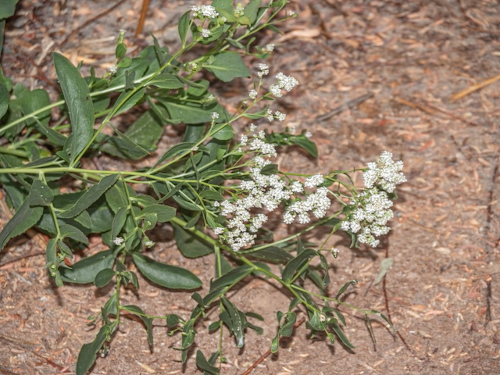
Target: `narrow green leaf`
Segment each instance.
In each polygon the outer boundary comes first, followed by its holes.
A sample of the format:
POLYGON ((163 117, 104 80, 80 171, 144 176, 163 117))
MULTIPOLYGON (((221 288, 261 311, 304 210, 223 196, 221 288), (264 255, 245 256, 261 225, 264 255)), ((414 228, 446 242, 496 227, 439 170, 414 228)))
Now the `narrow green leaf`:
POLYGON ((60 270, 62 279, 63 281, 81 284, 93 283, 98 273, 104 269, 111 268, 115 259, 111 250, 106 250, 89 257, 85 258, 75 263, 69 268, 63 268, 60 270))
POLYGON ((67 224, 60 224, 59 229, 60 227, 61 239, 68 238, 70 238, 74 240, 85 244, 88 245, 89 242, 87 236, 79 229, 71 225, 67 224))
POLYGON ((183 255, 189 258, 195 258, 199 257, 204 256, 213 252, 213 246, 199 239, 196 235, 191 232, 191 230, 187 230, 175 224, 172 224, 174 229, 176 243, 179 249, 183 255))
POLYGON ((21 205, 12 218, 3 228, 3 229, 0 233, 0 250, 4 248, 9 239, 24 233, 38 222, 41 217, 43 213, 44 208, 39 206, 35 207, 30 207, 28 200, 25 200, 23 204, 21 205))
POLYGON ((292 335, 295 322, 296 322, 296 314, 292 312, 288 312, 286 315, 284 324, 280 327, 280 335, 282 336, 289 337, 292 335))
POLYGON ((271 347, 271 352, 274 353, 278 352, 279 348, 279 331, 273 339, 272 338, 271 347))
POLYGON ((153 320, 154 319, 147 317, 143 310, 139 307, 134 305, 124 305, 126 306, 122 306, 122 308, 129 312, 133 313, 140 317, 145 325, 147 333, 148 343, 151 346, 153 346, 152 324, 153 320))
POLYGON ((229 13, 233 14, 234 12, 234 0, 213 0, 212 5, 212 6, 218 10, 224 10, 229 13))
POLYGON ((176 76, 172 74, 168 73, 162 73, 154 78, 154 79, 148 82, 148 85, 150 85, 158 87, 164 89, 177 89, 182 88, 184 87, 184 83, 176 76))
POLYGON ((64 98, 69 111, 72 133, 70 139, 68 139, 69 144, 66 149, 70 155, 71 164, 93 137, 94 113, 93 105, 88 87, 85 81, 81 76, 77 68, 75 68, 67 58, 62 55, 57 53, 53 53, 53 57, 56 73, 61 86, 64 98))
POLYGON ((90 188, 83 194, 73 206, 66 211, 61 213, 58 217, 65 218, 71 218, 76 216, 86 209, 99 199, 109 188, 115 184, 119 177, 119 174, 104 177, 101 181, 90 188))
POLYGON ((216 77, 224 82, 228 82, 238 77, 250 77, 251 73, 239 54, 234 52, 224 52, 214 56, 214 61, 209 65, 204 65, 204 68, 208 70, 213 73, 216 77))
POLYGON ((114 270, 110 268, 105 268, 97 274, 95 279, 94 282, 95 286, 99 288, 106 286, 111 281, 115 274, 114 270))
POLYGON ((34 180, 28 198, 30 207, 37 206, 49 206, 53 200, 54 196, 51 190, 43 181, 39 180, 34 180))
POLYGON ((113 239, 116 238, 122 229, 124 225, 128 215, 128 209, 127 207, 124 207, 120 208, 116 215, 113 219, 111 236, 113 239))
POLYGON ((160 263, 150 258, 138 253, 133 253, 132 256, 135 264, 141 273, 149 280, 163 287, 174 289, 195 289, 203 285, 200 279, 188 270, 182 268, 160 263))
POLYGON ((212 190, 210 190, 206 189, 208 190, 203 190, 200 194, 201 197, 207 200, 217 201, 221 201, 225 199, 224 198, 219 192, 212 190))
POLYGON ((96 359, 96 355, 103 345, 112 327, 106 326, 102 326, 96 336, 93 342, 83 345, 80 351, 77 362, 76 369, 76 375, 86 375, 94 363, 96 359))
POLYGON ((289 140, 292 144, 299 146, 305 150, 312 156, 315 158, 319 157, 318 156, 318 151, 315 143, 310 140, 304 136, 298 136, 294 137, 290 137, 289 140))
POLYGON ((343 285, 335 297, 335 299, 338 299, 347 289, 350 285, 354 285, 358 282, 356 280, 352 280, 343 285))
POLYGON ((114 111, 116 110, 115 116, 128 110, 137 104, 143 97, 145 93, 145 89, 143 88, 136 91, 130 96, 131 90, 123 91, 117 99, 114 105, 113 110, 114 111))
POLYGON ((220 297, 223 303, 225 308, 226 308, 230 318, 232 327, 230 327, 233 334, 234 334, 236 342, 238 348, 242 348, 244 345, 245 336, 244 332, 246 325, 246 320, 245 315, 238 310, 226 297, 220 297))
POLYGON ((330 324, 331 327, 337 336, 342 342, 345 346, 351 349, 353 349, 355 348, 350 342, 346 335, 344 333, 340 326, 336 322, 332 320, 330 324))
POLYGON ((282 273, 282 278, 286 283, 290 283, 294 275, 304 264, 306 262, 311 258, 317 254, 314 250, 310 249, 306 249, 296 257, 289 261, 285 267, 282 273))
POLYGON ((233 269, 224 275, 220 277, 211 283, 210 287, 210 291, 212 291, 223 287, 234 284, 238 282, 251 273, 255 268, 248 265, 243 265, 233 269))
POLYGON ((155 167, 162 163, 164 161, 172 157, 184 152, 192 150, 192 149, 195 145, 195 143, 191 142, 183 142, 173 146, 165 153, 161 156, 157 162, 156 161, 155 167))
POLYGON ((187 11, 187 12, 183 14, 179 20, 178 27, 178 31, 181 42, 181 45, 184 46, 186 41, 189 30, 191 19, 190 14, 191 16, 191 11, 187 11))
POLYGON ((269 262, 281 263, 285 263, 294 257, 289 252, 275 246, 271 246, 264 249, 250 253, 249 255, 255 258, 261 259, 265 260, 269 262))
POLYGON ((165 205, 156 204, 145 207, 137 217, 139 220, 147 215, 152 213, 157 214, 158 220, 160 222, 168 222, 174 217, 176 213, 176 209, 172 207, 165 205))
POLYGON ((202 370, 211 375, 217 375, 219 374, 219 370, 218 368, 211 365, 207 360, 203 353, 199 350, 198 350, 196 354, 196 365, 202 370))
MULTIPOLYGON (((3 83, 0 83, 0 119, 4 116, 8 109, 10 100, 10 95, 9 91, 3 83)), ((1 28, 0 30, 0 34, 2 32, 1 28)), ((2 27, 1 23, 0 27, 2 27)), ((0 47, 1 49, 1 44, 0 47)))

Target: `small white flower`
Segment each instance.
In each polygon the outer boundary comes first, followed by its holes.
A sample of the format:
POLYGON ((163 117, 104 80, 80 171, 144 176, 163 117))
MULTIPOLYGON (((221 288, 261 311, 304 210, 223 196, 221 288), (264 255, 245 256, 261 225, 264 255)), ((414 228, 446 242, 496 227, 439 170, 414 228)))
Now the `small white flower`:
POLYGON ((281 111, 276 111, 274 115, 276 119, 277 118, 280 121, 284 121, 286 117, 286 114, 279 112, 281 111))
POLYGON ((249 96, 251 99, 255 99, 257 97, 258 93, 255 89, 253 89, 249 92, 249 96))
POLYGON ((116 237, 113 241, 114 244, 118 246, 120 246, 124 241, 125 240, 121 237, 116 237))
POLYGON ((270 90, 271 94, 275 96, 276 97, 282 97, 282 94, 280 86, 276 84, 274 84, 270 86, 270 90))
POLYGON ((257 126, 252 123, 251 123, 249 127, 249 131, 252 132, 256 131, 257 127, 257 126))
POLYGON ((199 147, 197 146, 195 146, 191 148, 191 151, 195 152, 198 151, 199 147))
POLYGON ((147 241, 146 241, 144 245, 149 248, 154 246, 155 244, 153 241, 149 240, 147 241))
POLYGON ((263 49, 264 52, 272 52, 274 49, 275 45, 273 44, 267 44, 263 49))
POLYGON ((211 31, 208 29, 202 29, 201 31, 201 35, 205 38, 207 38, 211 35, 211 31))
POLYGON ((322 175, 318 174, 316 175, 314 175, 306 179, 304 185, 309 188, 313 188, 318 186, 320 185, 324 182, 324 178, 322 175))
POLYGON ((293 17, 295 15, 295 11, 291 10, 288 11, 288 16, 291 17, 293 17))
POLYGON ((312 133, 308 131, 304 134, 306 138, 311 138, 312 137, 312 133))
POLYGON ((214 120, 219 118, 219 114, 217 112, 213 112, 211 117, 213 118, 211 119, 215 119, 214 120))
POLYGON ((111 74, 115 74, 117 71, 117 67, 116 65, 112 65, 109 69, 109 71, 111 74))
POLYGON ((225 230, 224 227, 218 227, 214 229, 214 233, 217 235, 219 235, 223 234, 225 230))

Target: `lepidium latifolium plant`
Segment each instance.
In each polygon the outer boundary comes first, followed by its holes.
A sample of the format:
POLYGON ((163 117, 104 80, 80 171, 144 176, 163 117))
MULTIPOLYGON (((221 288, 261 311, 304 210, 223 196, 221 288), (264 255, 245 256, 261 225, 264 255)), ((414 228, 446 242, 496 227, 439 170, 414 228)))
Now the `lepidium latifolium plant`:
POLYGON ((295 89, 299 80, 264 63, 273 52, 274 44, 260 46, 256 35, 264 29, 278 32, 278 25, 296 15, 285 8, 288 2, 252 0, 245 5, 234 5, 232 0, 216 0, 210 5, 194 6, 179 18, 180 49, 172 52, 156 40, 134 57, 128 56, 124 31, 118 34, 115 65, 99 79, 92 68, 86 78, 63 54, 53 53, 53 61, 61 92, 60 100, 53 102, 45 89, 30 90, 0 75, 0 164, 0 182, 14 214, 0 234, 1 249, 12 238, 33 228, 47 235, 46 269, 59 288, 66 283, 93 284, 100 289, 113 282, 114 291, 97 316, 91 317, 89 324, 97 326, 95 339, 81 348, 76 365, 76 374, 86 375, 98 356, 106 356, 113 335, 126 316, 135 315, 145 324, 149 346, 153 346, 152 324, 155 319, 165 320, 171 334, 180 337, 179 349, 185 362, 207 313, 218 311, 208 331, 220 331, 219 347, 196 350, 196 364, 205 374, 219 374, 224 359, 222 333, 227 329, 240 349, 249 330, 263 333, 256 324, 263 317, 251 311, 242 311, 227 295, 242 279, 257 277, 282 286, 292 297, 289 305, 277 312, 277 331, 271 345, 272 352, 278 351, 280 337, 291 335, 299 311, 305 312, 311 337, 322 332, 333 342, 338 338, 345 347, 354 348, 342 329, 346 322, 341 310, 347 308, 365 316, 370 328, 370 318, 389 320, 377 311, 360 309, 345 303, 340 297, 355 280, 341 286, 334 298, 325 293, 330 282, 328 254, 337 255, 337 250, 326 245, 331 235, 340 229, 350 236, 353 247, 363 243, 375 248, 379 237, 388 234, 396 185, 405 181, 402 161, 395 162, 388 151, 362 169, 308 174, 281 171, 275 162, 278 154, 293 144, 317 158, 317 150, 308 132, 278 131, 286 116, 275 108, 274 100, 295 89), (122 304, 120 296, 124 287, 139 289, 138 273, 161 288, 195 290, 191 297, 198 303, 190 315, 149 316, 140 306, 122 304), (189 270, 153 260, 155 244, 149 237, 159 224, 172 226, 178 250, 185 258, 214 257, 216 268, 202 296, 202 281, 189 270), (209 87, 215 81, 229 82, 236 79, 251 85, 234 113, 229 113, 209 87), (183 129, 182 140, 160 155, 156 151, 166 124, 183 129), (99 236, 107 249, 74 261, 74 252, 88 254, 89 236, 99 236), (315 243, 307 242, 304 235, 320 227, 328 228, 329 234, 315 243), (294 227, 287 238, 274 236, 276 224, 294 227), (365 187, 355 187, 349 175, 363 173, 365 187), (105 168, 110 157, 120 159, 121 170, 105 168), (123 113, 142 113, 131 123, 123 125, 123 113), (147 167, 134 169, 132 161, 148 159, 147 167), (245 63, 251 55, 255 62, 250 70, 245 63), (235 135, 235 126, 246 129, 235 135))

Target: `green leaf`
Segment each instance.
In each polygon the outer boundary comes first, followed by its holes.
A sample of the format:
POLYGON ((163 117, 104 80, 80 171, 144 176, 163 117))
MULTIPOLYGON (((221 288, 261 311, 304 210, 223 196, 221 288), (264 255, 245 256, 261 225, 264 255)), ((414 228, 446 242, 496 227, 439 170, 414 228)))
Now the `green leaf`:
POLYGON ((176 213, 176 209, 172 207, 165 205, 155 204, 145 207, 137 217, 139 219, 143 218, 147 215, 152 214, 152 213, 157 214, 158 222, 167 222, 174 218, 176 213))
POLYGON ((216 201, 220 201, 224 200, 224 198, 219 192, 212 190, 210 190, 206 189, 208 190, 203 190, 200 194, 201 197, 207 200, 216 201))
POLYGON ((68 238, 70 238, 74 240, 85 244, 88 245, 89 242, 87 236, 79 229, 71 225, 67 224, 60 224, 59 229, 60 227, 61 239, 68 238))
POLYGON ((290 283, 296 271, 297 271, 311 258, 317 254, 315 250, 309 249, 305 249, 305 250, 288 262, 284 269, 282 273, 282 278, 286 283, 290 283))
POLYGON ((127 48, 125 44, 123 43, 118 43, 115 49, 115 57, 118 59, 124 57, 127 51, 127 48))
POLYGON ((94 133, 93 127, 94 123, 94 112, 93 105, 88 87, 85 81, 81 76, 77 68, 75 68, 67 58, 62 55, 57 53, 53 53, 53 57, 56 73, 61 86, 65 101, 69 111, 72 133, 67 145, 66 149, 70 156, 72 164, 79 154, 87 145, 90 141, 94 133))
POLYGON ((280 327, 280 335, 282 336, 289 337, 293 334, 294 325, 296 321, 296 314, 292 312, 288 312, 286 315, 284 324, 280 327))
POLYGON ((254 269, 254 267, 247 265, 243 265, 232 270, 231 271, 220 277, 211 283, 210 287, 210 291, 212 291, 226 286, 235 284, 251 273, 254 269))
POLYGON ((178 27, 178 31, 181 42, 181 45, 184 46, 186 41, 189 30, 191 19, 190 14, 191 16, 191 11, 187 11, 187 12, 183 14, 179 20, 178 27))
POLYGON ((310 140, 304 136, 299 136, 295 137, 288 138, 291 143, 299 146, 305 150, 312 156, 315 158, 319 157, 318 156, 318 151, 315 143, 310 140))
MULTIPOLYGON (((50 104, 50 99, 48 94, 45 90, 41 89, 37 89, 26 93, 20 99, 21 109, 24 115, 29 115, 34 112, 47 106, 50 104)), ((32 126, 38 122, 46 126, 49 124, 51 112, 50 109, 48 109, 40 113, 34 119, 33 117, 25 121, 28 126, 32 126)), ((60 135, 65 139, 67 138, 60 135)))
POLYGON ((2 0, 2 4, 0 7, 0 20, 8 18, 14 15, 16 6, 18 0, 2 0))
POLYGON ((289 261, 293 256, 288 252, 278 247, 274 246, 271 246, 255 252, 250 253, 249 255, 256 258, 261 259, 272 262, 279 263, 285 263, 289 261))
POLYGON ((4 248, 9 239, 24 233, 38 222, 41 217, 43 213, 43 207, 30 207, 28 200, 25 200, 23 204, 21 205, 12 218, 3 228, 3 229, 0 233, 0 250, 4 248))
POLYGON ((234 131, 230 124, 223 124, 221 128, 213 134, 213 138, 224 141, 227 140, 232 139, 234 136, 234 131))
POLYGON ((244 331, 246 327, 246 320, 245 315, 238 310, 226 297, 220 297, 229 315, 231 322, 231 327, 229 327, 234 335, 236 340, 237 347, 241 349, 244 345, 244 341, 245 337, 244 331))
MULTIPOLYGON (((4 116, 8 109, 10 100, 10 94, 8 90, 4 84, 0 82, 0 119, 4 116)), ((0 43, 0 47, 1 49, 1 45, 0 43)), ((0 32, 1 34, 1 29, 0 32)))
POLYGON ((111 281, 115 274, 114 270, 110 268, 105 268, 97 274, 95 279, 94 282, 95 286, 99 288, 106 286, 111 281))
POLYGON ((120 208, 116 215, 113 219, 111 236, 113 239, 117 237, 122 229, 126 221, 128 214, 128 207, 123 207, 121 208, 120 208))
POLYGON ((93 283, 98 273, 104 269, 111 268, 115 259, 115 258, 111 250, 106 250, 83 259, 75 263, 69 268, 63 268, 60 270, 62 279, 63 281, 81 284, 93 283))
MULTIPOLYGON (((174 123, 198 124, 212 121, 212 112, 225 113, 224 110, 220 104, 216 102, 206 104, 193 101, 188 101, 173 97, 166 98, 159 98, 159 103, 165 107, 169 115, 169 122, 174 123)), ((220 116, 220 121, 225 120, 225 116, 220 116)))
POLYGON ((116 184, 106 191, 105 196, 107 202, 113 211, 113 212, 117 213, 122 207, 127 207, 129 203, 128 201, 127 194, 122 183, 116 184))
POLYGON ((113 113, 116 109, 115 116, 128 110, 137 104, 143 97, 145 93, 145 89, 143 88, 132 93, 132 90, 123 91, 117 99, 115 103, 113 109, 113 113))
POLYGON ((179 249, 184 256, 190 258, 195 258, 199 257, 204 256, 213 252, 213 246, 199 239, 191 230, 187 230, 175 224, 172 224, 174 229, 176 243, 179 249))
POLYGON ((234 0, 213 0, 212 5, 212 6, 218 10, 224 10, 231 14, 235 13, 234 12, 234 0))
POLYGON ((204 67, 215 75, 216 77, 224 82, 228 82, 238 77, 251 77, 251 74, 249 70, 238 53, 232 52, 224 52, 214 56, 214 61, 209 65, 204 65, 204 67))
POLYGON ((67 210, 63 212, 58 216, 61 218, 71 218, 76 216, 86 209, 99 199, 109 188, 115 184, 120 175, 116 174, 114 175, 106 176, 98 183, 94 185, 85 192, 78 200, 74 205, 67 210))
POLYGON ((198 350, 196 354, 196 365, 202 370, 211 375, 217 375, 219 374, 219 370, 218 368, 211 365, 207 360, 203 353, 199 350, 198 350))
POLYGON ((180 321, 181 323, 181 319, 178 315, 174 314, 169 314, 168 313, 166 322, 168 327, 171 328, 172 328, 179 324, 180 321))
POLYGON ((346 347, 353 349, 356 347, 352 345, 347 337, 344 333, 339 325, 333 319, 329 324, 335 333, 346 347))
POLYGON ((112 327, 106 325, 101 327, 95 338, 93 342, 83 345, 80 351, 77 362, 76 369, 76 375, 86 375, 87 373, 94 363, 96 359, 96 355, 103 345, 107 338, 112 327))
POLYGON ((148 82, 148 85, 150 85, 158 87, 164 89, 177 89, 182 88, 184 87, 184 83, 176 76, 172 74, 168 73, 162 73, 154 78, 154 79, 148 82))
POLYGON ((172 289, 195 289, 203 285, 200 279, 189 271, 182 268, 160 263, 150 258, 138 253, 131 253, 135 264, 141 273, 149 280, 161 286, 172 289))
POLYGON ((358 282, 356 280, 352 280, 344 284, 335 297, 335 299, 338 299, 347 289, 350 285, 354 285, 358 282))
POLYGON ((39 180, 34 180, 28 198, 30 207, 37 206, 50 206, 50 203, 54 200, 54 196, 51 190, 43 181, 39 180))
POLYGON ((244 16, 248 17, 249 21, 250 19, 250 24, 254 24, 257 18, 257 13, 259 9, 260 3, 261 5, 261 0, 252 0, 245 6, 244 11, 244 16))
POLYGON ((143 310, 137 306, 133 305, 124 305, 126 306, 122 306, 122 308, 129 312, 133 313, 140 317, 145 325, 147 333, 148 343, 151 346, 153 346, 152 324, 153 320, 154 319, 147 317, 143 310))

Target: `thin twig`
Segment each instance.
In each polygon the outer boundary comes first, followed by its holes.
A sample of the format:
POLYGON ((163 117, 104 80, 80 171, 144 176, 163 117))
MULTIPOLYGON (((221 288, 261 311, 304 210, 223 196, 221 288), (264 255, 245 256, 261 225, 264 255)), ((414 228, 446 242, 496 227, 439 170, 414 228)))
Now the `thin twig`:
MULTIPOLYGON (((386 288, 386 282, 387 272, 383 277, 382 282, 383 280, 383 291, 385 303, 385 306, 387 317, 390 322, 392 326, 394 326, 391 315, 389 305, 389 301, 386 288)), ((402 335, 399 330, 395 330, 398 336, 401 340, 409 352, 414 353, 402 335)), ((385 254, 386 259, 389 258, 389 247, 387 244, 385 254)))
POLYGON ((149 0, 143 0, 140 18, 138 24, 137 29, 136 27, 135 37, 137 37, 142 33, 149 5, 149 0))
POLYGON ((373 93, 368 93, 361 96, 348 101, 345 103, 335 108, 326 114, 320 115, 315 118, 315 122, 322 122, 329 119, 334 116, 348 109, 355 107, 361 103, 373 97, 373 93))
MULTIPOLYGON (((252 371, 255 368, 262 362, 271 354, 271 350, 270 349, 265 353, 253 364, 241 375, 249 375, 252 371)), ((294 329, 301 325, 305 320, 305 318, 302 318, 294 324, 294 329)), ((281 337, 280 340, 281 341, 284 337, 281 337)))
POLYGON ((431 115, 435 115, 437 111, 438 112, 443 114, 449 117, 460 121, 472 126, 478 126, 476 122, 469 121, 457 115, 453 114, 431 105, 427 103, 423 104, 417 102, 413 99, 411 101, 398 97, 394 97, 394 100, 399 103, 406 105, 412 108, 418 109, 431 115))

